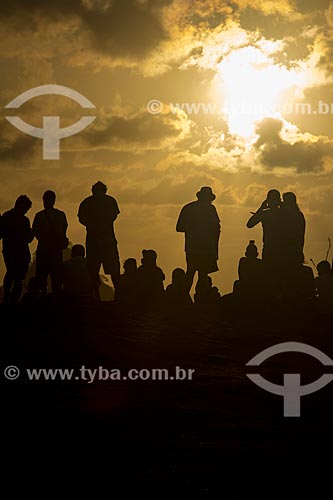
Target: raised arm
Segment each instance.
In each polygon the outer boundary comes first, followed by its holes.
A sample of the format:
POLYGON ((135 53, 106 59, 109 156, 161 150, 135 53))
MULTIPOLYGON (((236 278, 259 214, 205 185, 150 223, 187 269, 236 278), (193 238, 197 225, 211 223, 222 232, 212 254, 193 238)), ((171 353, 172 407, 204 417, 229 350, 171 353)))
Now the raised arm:
POLYGON ((259 209, 251 216, 247 223, 247 227, 250 228, 254 227, 255 226, 259 223, 262 222, 262 215, 265 208, 267 208, 267 200, 265 200, 261 205, 259 209))

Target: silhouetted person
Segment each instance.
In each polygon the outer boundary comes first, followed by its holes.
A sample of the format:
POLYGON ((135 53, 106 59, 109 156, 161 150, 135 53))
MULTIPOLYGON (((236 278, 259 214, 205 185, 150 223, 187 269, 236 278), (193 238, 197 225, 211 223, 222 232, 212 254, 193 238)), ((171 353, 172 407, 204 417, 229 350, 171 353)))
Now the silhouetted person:
POLYGON ((255 244, 254 240, 250 240, 249 244, 246 249, 245 256, 240 259, 238 269, 239 282, 237 284, 237 291, 244 295, 251 297, 252 295, 255 296, 259 293, 262 293, 263 279, 263 266, 262 260, 258 258, 258 250, 255 244))
POLYGON ((63 291, 64 295, 70 298, 76 298, 76 299, 92 297, 92 285, 85 255, 85 249, 83 245, 77 244, 71 248, 71 259, 64 262, 64 270, 63 291))
POLYGON ((317 267, 318 277, 315 278, 315 286, 317 293, 317 295, 321 302, 333 304, 333 275, 331 267, 329 262, 325 260, 318 263, 317 267))
POLYGON ((282 230, 283 222, 280 208, 282 203, 279 191, 273 189, 268 192, 267 197, 256 212, 250 218, 247 223, 247 227, 251 228, 260 223, 262 224, 263 232, 263 241, 262 258, 265 264, 270 264, 273 266, 280 266, 281 260, 282 230))
POLYGON ((167 286, 165 293, 165 301, 169 304, 173 306, 186 306, 192 304, 192 300, 189 294, 187 281, 186 274, 184 270, 180 268, 175 268, 172 273, 172 283, 167 286))
POLYGON ((120 277, 120 265, 117 244, 114 229, 114 222, 120 212, 118 206, 117 201, 112 197, 106 194, 107 190, 106 185, 99 181, 92 186, 92 196, 83 200, 79 207, 78 216, 80 223, 85 226, 87 231, 86 242, 86 249, 88 266, 91 276, 94 292, 95 299, 100 300, 99 290, 100 284, 100 279, 99 274, 101 265, 103 265, 104 273, 110 275, 115 289, 116 295, 120 277))
POLYGON ((120 277, 119 287, 117 297, 118 302, 124 305, 130 306, 134 306, 136 301, 138 297, 138 288, 137 281, 138 283, 137 266, 137 262, 135 258, 129 258, 125 260, 123 267, 124 272, 120 277))
POLYGON ((205 280, 208 274, 214 272, 218 271, 218 245, 220 234, 220 221, 215 207, 212 203, 215 197, 210 187, 202 187, 196 195, 198 200, 185 205, 182 209, 179 216, 176 228, 177 232, 185 232, 185 248, 187 267, 186 273, 188 288, 189 291, 192 286, 195 273, 198 271, 198 281, 205 280))
POLYGON ((297 204, 297 199, 295 194, 291 192, 283 193, 283 203, 281 209, 283 229, 283 257, 287 268, 303 265, 304 260, 303 247, 304 246, 305 228, 306 225, 304 216, 297 204))
POLYGON ((163 297, 164 291, 164 287, 163 283, 165 279, 165 276, 161 268, 158 267, 156 263, 157 259, 157 253, 153 250, 143 250, 142 253, 141 266, 137 269, 138 291, 138 300, 144 305, 152 305, 160 302, 163 297))
POLYGON ((6 270, 3 285, 3 303, 11 302, 16 303, 19 301, 22 291, 22 283, 27 274, 31 257, 29 248, 29 244, 33 239, 33 235, 28 217, 25 215, 32 206, 31 200, 25 195, 20 195, 15 202, 14 208, 4 213, 1 218, 0 232, 3 242, 3 253, 6 270))
POLYGON ((33 232, 38 241, 36 256, 36 276, 38 280, 40 291, 45 296, 47 292, 47 281, 49 274, 51 279, 51 290, 54 295, 58 295, 61 289, 63 278, 63 259, 62 250, 68 247, 68 240, 66 234, 68 225, 65 213, 55 208, 56 195, 53 191, 49 190, 43 194, 43 199, 44 209, 36 214, 33 223, 33 232))
POLYGON ((221 297, 217 287, 212 285, 212 280, 210 276, 207 276, 201 280, 197 282, 194 297, 194 303, 198 305, 219 305, 221 297))
POLYGON ((31 277, 30 277, 28 282, 27 291, 23 296, 20 303, 28 306, 38 304, 40 298, 38 281, 36 277, 35 276, 31 277))

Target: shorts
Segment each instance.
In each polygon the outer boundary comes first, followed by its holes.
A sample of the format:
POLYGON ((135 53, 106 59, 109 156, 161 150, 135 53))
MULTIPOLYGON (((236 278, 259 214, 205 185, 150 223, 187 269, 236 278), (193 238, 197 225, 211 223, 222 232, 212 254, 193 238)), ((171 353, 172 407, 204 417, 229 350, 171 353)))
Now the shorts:
POLYGON ((187 267, 195 270, 201 272, 209 274, 215 272, 219 270, 217 263, 216 255, 210 254, 192 254, 187 253, 186 256, 187 267))
POLYGON ((90 273, 95 274, 99 274, 100 268, 102 264, 104 273, 108 275, 120 273, 120 264, 117 243, 113 243, 107 242, 107 244, 94 241, 87 241, 86 245, 87 263, 90 273))

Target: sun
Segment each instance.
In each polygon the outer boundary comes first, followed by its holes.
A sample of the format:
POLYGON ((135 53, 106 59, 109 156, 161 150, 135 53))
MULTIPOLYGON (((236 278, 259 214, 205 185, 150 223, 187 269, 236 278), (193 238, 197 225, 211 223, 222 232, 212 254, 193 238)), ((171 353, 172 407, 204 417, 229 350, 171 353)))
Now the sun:
POLYGON ((255 135, 255 123, 266 117, 281 117, 282 105, 281 99, 283 92, 297 85, 298 79, 297 70, 288 68, 275 62, 273 58, 262 48, 254 46, 248 46, 231 51, 218 65, 216 80, 215 80, 218 98, 221 103, 223 111, 227 119, 230 133, 249 138, 255 135))

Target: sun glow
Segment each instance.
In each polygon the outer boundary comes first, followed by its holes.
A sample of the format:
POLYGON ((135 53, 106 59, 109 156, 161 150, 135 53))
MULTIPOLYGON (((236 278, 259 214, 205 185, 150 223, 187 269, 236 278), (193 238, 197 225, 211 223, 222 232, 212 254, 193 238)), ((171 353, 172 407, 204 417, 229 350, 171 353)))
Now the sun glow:
POLYGON ((281 113, 285 104, 281 100, 283 92, 297 85, 299 79, 299 75, 296 69, 290 69, 275 62, 269 53, 262 47, 247 46, 233 51, 218 64, 218 71, 216 80, 218 97, 222 105, 223 111, 227 118, 230 133, 249 138, 255 136, 255 123, 266 117, 281 117, 281 113))

